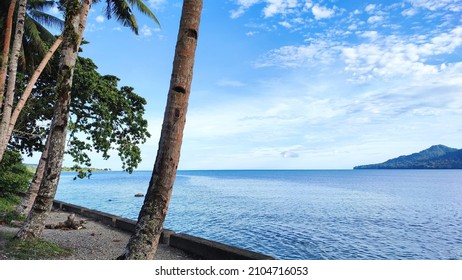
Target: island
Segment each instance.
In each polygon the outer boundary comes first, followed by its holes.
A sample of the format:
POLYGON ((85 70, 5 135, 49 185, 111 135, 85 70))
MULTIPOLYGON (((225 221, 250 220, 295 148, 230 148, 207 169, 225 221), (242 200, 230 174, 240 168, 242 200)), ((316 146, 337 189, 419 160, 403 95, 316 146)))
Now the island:
POLYGON ((354 169, 462 169, 462 149, 451 148, 444 145, 434 145, 427 149, 410 155, 405 155, 392 159, 386 161, 382 163, 355 166, 354 169))

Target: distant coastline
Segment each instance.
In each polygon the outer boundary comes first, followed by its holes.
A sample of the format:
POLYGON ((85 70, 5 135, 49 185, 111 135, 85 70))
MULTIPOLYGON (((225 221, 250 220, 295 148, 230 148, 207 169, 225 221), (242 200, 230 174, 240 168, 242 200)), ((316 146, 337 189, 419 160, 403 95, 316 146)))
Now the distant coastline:
MULTIPOLYGON (((85 171, 98 172, 106 172, 113 171, 109 168, 96 168, 90 167, 92 168, 84 168, 85 171)), ((36 168, 37 168, 37 164, 26 164, 28 163, 24 164, 29 171, 34 172, 35 172, 36 168)), ((65 172, 78 172, 78 170, 73 167, 62 167, 62 171, 65 172)))
POLYGON ((356 166, 353 169, 462 169, 462 149, 451 148, 443 145, 434 145, 427 149, 410 155, 405 155, 394 158, 381 163, 356 166))

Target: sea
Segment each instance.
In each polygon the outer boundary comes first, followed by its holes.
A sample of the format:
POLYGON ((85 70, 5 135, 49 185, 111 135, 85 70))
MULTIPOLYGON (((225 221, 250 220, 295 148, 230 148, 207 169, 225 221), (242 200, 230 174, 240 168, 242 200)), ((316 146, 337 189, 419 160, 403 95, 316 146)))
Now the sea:
MULTIPOLYGON (((168 212, 164 227, 180 233, 185 233, 270 255, 278 259, 319 260, 443 260, 462 259, 462 170, 232 170, 228 171, 178 171, 168 212)), ((56 199, 70 203, 136 220, 144 199, 134 195, 146 192, 152 171, 136 171, 131 174, 113 171, 109 172, 94 172, 89 179, 75 179, 75 172, 62 172, 56 199)))

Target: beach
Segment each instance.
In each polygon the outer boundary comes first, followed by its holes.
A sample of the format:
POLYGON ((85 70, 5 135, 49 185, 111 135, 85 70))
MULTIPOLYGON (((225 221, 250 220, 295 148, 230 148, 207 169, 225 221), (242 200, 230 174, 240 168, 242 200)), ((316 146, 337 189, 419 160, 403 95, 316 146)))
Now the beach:
MULTIPOLYGON (((63 247, 71 249, 72 253, 71 255, 59 258, 65 260, 112 260, 121 255, 129 239, 131 234, 82 216, 76 214, 75 221, 84 221, 82 229, 74 230, 52 229, 43 229, 42 239, 55 243, 63 247)), ((164 244, 160 244, 154 258, 158 260, 186 260, 193 259, 190 255, 180 250, 176 249, 164 244)), ((51 210, 46 223, 55 225, 66 220, 70 213, 62 210, 51 210)), ((2 225, 0 225, 0 232, 5 232, 16 233, 19 228, 2 225)), ((5 253, 0 251, 0 259, 10 259, 5 253)))

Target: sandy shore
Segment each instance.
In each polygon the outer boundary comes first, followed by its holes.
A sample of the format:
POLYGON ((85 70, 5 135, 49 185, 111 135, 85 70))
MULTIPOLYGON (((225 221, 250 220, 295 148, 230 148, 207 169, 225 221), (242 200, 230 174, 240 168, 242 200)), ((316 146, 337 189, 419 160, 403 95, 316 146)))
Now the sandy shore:
MULTIPOLYGON (((75 221, 84 220, 84 228, 79 230, 45 229, 43 233, 42 238, 60 245, 61 246, 72 249, 73 255, 61 259, 78 260, 109 260, 114 259, 122 253, 130 237, 130 233, 125 232, 78 215, 75 216, 75 221)), ((155 259, 164 260, 183 260, 192 259, 192 257, 180 250, 170 247, 167 245, 159 244, 155 259)), ((48 217, 47 224, 57 224, 66 220, 70 212, 58 211, 52 211, 48 217)), ((16 233, 19 228, 8 227, 0 224, 0 231, 16 233)))

